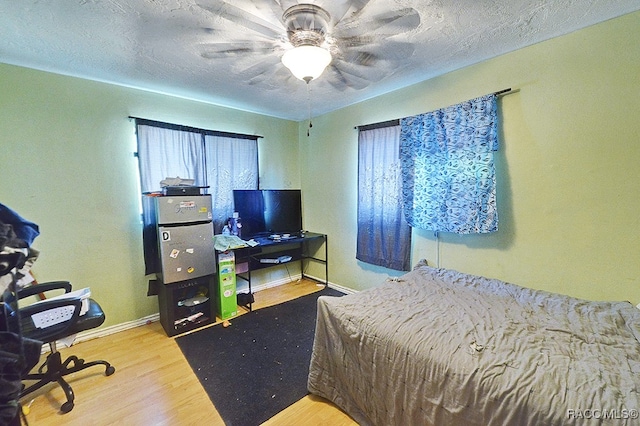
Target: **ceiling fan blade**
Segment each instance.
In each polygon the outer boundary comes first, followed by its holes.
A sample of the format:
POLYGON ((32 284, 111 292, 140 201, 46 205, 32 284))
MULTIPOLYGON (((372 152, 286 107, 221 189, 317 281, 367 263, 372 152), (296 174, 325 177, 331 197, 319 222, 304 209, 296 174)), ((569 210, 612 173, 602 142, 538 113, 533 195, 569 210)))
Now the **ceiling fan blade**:
POLYGON ((264 56, 254 61, 252 61, 251 65, 239 71, 242 75, 249 76, 263 74, 269 72, 274 72, 278 69, 277 65, 281 63, 278 58, 273 56, 264 56))
POLYGON ((332 51, 334 58, 352 64, 367 67, 381 66, 381 62, 400 63, 412 56, 415 50, 415 46, 408 42, 402 42, 387 39, 385 42, 369 42, 369 39, 355 41, 355 38, 350 40, 345 44, 340 44, 338 49, 332 51))
POLYGON ((332 67, 341 77, 339 80, 345 80, 349 86, 357 90, 367 87, 370 83, 382 80, 386 76, 390 74, 401 65, 403 60, 409 58, 413 53, 413 47, 410 43, 396 42, 392 42, 384 46, 380 52, 353 49, 348 51, 348 55, 344 55, 335 58, 332 67))
POLYGON ((360 14, 370 1, 371 0, 352 0, 345 2, 338 2, 336 3, 330 2, 330 5, 323 6, 331 15, 334 19, 334 25, 343 20, 349 19, 357 16, 360 14))
MULTIPOLYGON (((379 61, 384 61, 397 63, 401 63, 411 57, 415 51, 415 46, 413 43, 390 40, 385 41, 387 42, 374 44, 368 46, 367 50, 353 49, 353 50, 357 55, 353 62, 362 65, 368 65, 369 56, 372 56, 379 61)), ((348 51, 346 58, 350 57, 353 51, 348 51)))
POLYGON ((260 84, 262 88, 269 89, 276 89, 284 87, 283 83, 291 77, 291 73, 281 64, 279 58, 273 55, 263 56, 262 59, 252 64, 248 67, 239 71, 239 76, 245 80, 250 85, 256 85, 260 84))
POLYGON ((358 35, 356 36, 334 38, 334 45, 340 50, 365 46, 373 44, 378 42, 382 38, 371 35, 358 35))
POLYGON ((345 77, 338 71, 334 70, 330 66, 330 68, 326 70, 327 74, 325 81, 337 90, 341 92, 346 90, 350 87, 345 77))
POLYGON ((263 0, 250 0, 256 10, 262 14, 263 16, 267 16, 272 22, 281 22, 283 13, 285 9, 281 6, 280 1, 276 0, 265 1, 263 0))
POLYGON ((328 74, 327 79, 328 83, 338 90, 344 90, 347 88, 351 88, 355 90, 360 90, 366 88, 370 82, 369 80, 353 74, 349 73, 339 66, 333 64, 328 67, 328 74))
POLYGON ((366 67, 371 67, 375 66, 381 59, 379 55, 370 51, 365 50, 353 49, 345 49, 339 57, 342 60, 347 63, 360 65, 366 67))
POLYGON ((339 71, 346 78, 361 80, 370 83, 381 79, 381 74, 377 69, 373 69, 355 66, 356 65, 346 62, 342 62, 338 61, 333 65, 337 71, 339 71))
POLYGON ((345 38, 356 36, 360 34, 368 34, 379 37, 383 36, 387 37, 402 34, 417 28, 421 21, 419 13, 414 8, 406 8, 399 10, 394 10, 386 12, 370 17, 352 17, 339 22, 334 31, 334 38, 345 38))
POLYGON ((268 21, 224 1, 220 0, 199 0, 196 5, 218 17, 221 17, 227 20, 252 30, 269 38, 274 39, 280 37, 283 33, 284 29, 280 24, 279 19, 276 23, 268 21))
POLYGON ((201 43, 201 56, 207 59, 211 59, 235 57, 242 55, 268 55, 273 53, 278 49, 275 43, 267 41, 235 41, 231 42, 201 43))
POLYGON ((261 73, 255 76, 248 79, 247 82, 250 85, 260 85, 260 89, 273 90, 282 90, 287 87, 286 81, 292 79, 291 75, 288 71, 284 72, 280 68, 273 72, 269 72, 261 73))

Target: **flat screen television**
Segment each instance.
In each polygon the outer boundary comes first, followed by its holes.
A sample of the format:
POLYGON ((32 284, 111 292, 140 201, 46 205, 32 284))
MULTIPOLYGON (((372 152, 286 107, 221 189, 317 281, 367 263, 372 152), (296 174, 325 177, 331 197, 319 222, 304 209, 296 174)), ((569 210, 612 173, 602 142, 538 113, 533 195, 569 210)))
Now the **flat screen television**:
POLYGON ((234 190, 234 211, 238 212, 242 226, 241 237, 245 239, 256 237, 287 233, 294 234, 298 233, 303 229, 302 222, 301 191, 292 189, 282 190, 234 190))

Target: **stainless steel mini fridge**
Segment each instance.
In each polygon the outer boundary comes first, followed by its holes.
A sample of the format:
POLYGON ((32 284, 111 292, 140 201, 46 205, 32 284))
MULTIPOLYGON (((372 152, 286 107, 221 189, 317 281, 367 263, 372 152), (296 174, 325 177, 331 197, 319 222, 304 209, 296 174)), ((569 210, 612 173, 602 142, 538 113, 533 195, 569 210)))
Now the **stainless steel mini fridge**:
POLYGON ((164 284, 178 282, 215 274, 216 268, 210 195, 163 196, 147 197, 146 201, 147 205, 153 212, 149 220, 155 223, 144 224, 154 229, 157 252, 156 256, 157 262, 152 268, 164 284))

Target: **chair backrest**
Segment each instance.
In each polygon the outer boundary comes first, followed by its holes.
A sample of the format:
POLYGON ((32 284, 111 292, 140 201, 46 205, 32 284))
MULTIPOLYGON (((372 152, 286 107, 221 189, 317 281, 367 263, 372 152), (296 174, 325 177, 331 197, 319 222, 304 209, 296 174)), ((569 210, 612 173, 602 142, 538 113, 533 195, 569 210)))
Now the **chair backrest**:
MULTIPOLYGON (((78 298, 58 298, 50 300, 42 300, 26 306, 19 306, 20 324, 23 336, 48 343, 67 337, 73 333, 69 331, 78 320, 82 307, 82 300, 78 298)), ((68 281, 55 281, 26 287, 18 291, 17 295, 19 300, 35 295, 42 294, 56 290, 62 290, 66 293, 70 293, 72 286, 68 281)))
POLYGON ((23 336, 47 343, 61 339, 68 336, 73 333, 69 331, 78 320, 82 306, 82 301, 78 298, 66 299, 46 300, 27 306, 19 308, 20 321, 23 336))

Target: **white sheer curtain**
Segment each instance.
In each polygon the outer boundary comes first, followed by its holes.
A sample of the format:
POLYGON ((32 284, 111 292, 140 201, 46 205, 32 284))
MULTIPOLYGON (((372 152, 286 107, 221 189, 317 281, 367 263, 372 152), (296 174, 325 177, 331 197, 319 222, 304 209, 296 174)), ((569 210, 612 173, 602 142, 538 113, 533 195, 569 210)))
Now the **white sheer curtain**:
POLYGON ((207 162, 206 171, 207 183, 210 187, 210 192, 212 196, 214 227, 216 232, 220 232, 227 219, 233 212, 233 189, 258 189, 258 147, 256 139, 243 139, 220 136, 205 135, 205 145, 207 162))
POLYGON ((167 177, 176 177, 194 179, 196 186, 210 187, 204 191, 212 196, 212 211, 215 232, 219 233, 227 219, 233 215, 233 189, 257 189, 259 182, 257 137, 189 128, 170 124, 137 119, 138 154, 140 167, 141 189, 143 193, 161 191, 160 182, 167 177))
POLYGON ((402 271, 410 270, 411 236, 411 229, 405 220, 402 209, 402 194, 401 165, 399 156, 400 136, 400 125, 359 131, 358 147, 358 213, 357 249, 356 258, 364 262, 402 271))
POLYGON ((205 155, 202 134, 194 132, 184 131, 138 124, 137 129, 139 162, 140 166, 141 187, 142 193, 160 191, 160 182, 167 177, 178 177, 188 179, 194 179, 197 186, 206 186, 205 167, 205 155))

